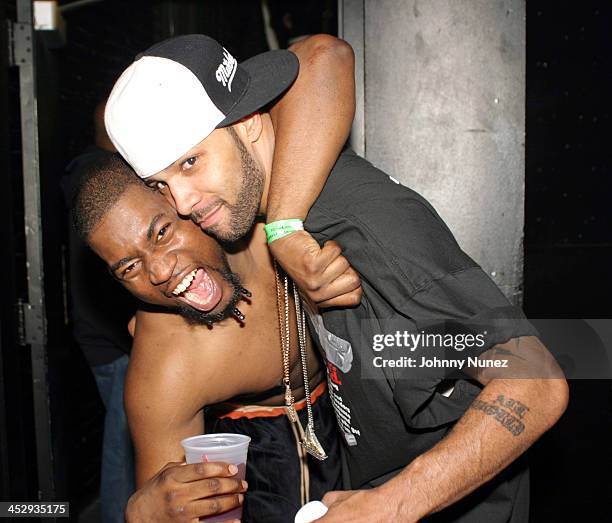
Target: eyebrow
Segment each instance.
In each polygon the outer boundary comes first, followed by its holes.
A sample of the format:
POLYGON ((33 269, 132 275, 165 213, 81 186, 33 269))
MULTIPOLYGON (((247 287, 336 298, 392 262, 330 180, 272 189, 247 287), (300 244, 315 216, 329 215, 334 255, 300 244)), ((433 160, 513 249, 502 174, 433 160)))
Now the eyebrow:
POLYGON ((158 222, 164 215, 164 213, 159 213, 154 217, 149 226, 147 233, 147 241, 151 241, 155 228, 158 222))
MULTIPOLYGON (((165 213, 162 212, 156 215, 152 220, 148 228, 147 233, 147 240, 151 241, 156 226, 160 219, 164 217, 165 213)), ((110 272, 114 275, 118 268, 135 258, 134 256, 128 256, 121 259, 114 263, 108 268, 110 272)))
MULTIPOLYGON (((173 167, 178 165, 179 166, 194 155, 191 155, 187 154, 182 157, 176 160, 160 171, 161 173, 166 172, 172 168, 173 167)), ((156 175, 158 174, 160 173, 156 173, 156 175)))
POLYGON ((114 275, 118 268, 125 264, 126 263, 134 259, 136 259, 132 256, 128 256, 130 257, 125 257, 116 262, 110 266, 109 267, 109 271, 114 275))

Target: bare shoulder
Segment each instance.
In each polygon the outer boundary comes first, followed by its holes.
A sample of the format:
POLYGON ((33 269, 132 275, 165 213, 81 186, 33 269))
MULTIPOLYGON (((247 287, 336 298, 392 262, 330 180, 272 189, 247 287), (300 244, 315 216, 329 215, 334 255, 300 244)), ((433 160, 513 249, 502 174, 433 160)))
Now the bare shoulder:
POLYGON ((187 416, 198 411, 205 405, 217 402, 224 397, 226 386, 218 369, 225 364, 216 357, 213 344, 214 337, 207 327, 188 325, 182 317, 171 313, 137 311, 133 346, 126 383, 126 405, 132 404, 139 410, 147 408, 143 405, 157 405, 156 409, 163 415, 164 406, 176 414, 178 410, 187 416))
POLYGON ((134 349, 140 352, 150 353, 157 353, 164 352, 177 345, 188 344, 196 331, 188 326, 184 319, 180 315, 167 312, 154 312, 138 310, 136 314, 136 318, 134 334, 134 349))
POLYGON ((155 405, 159 415, 164 416, 166 409, 172 410, 175 414, 184 412, 186 416, 199 410, 207 403, 205 388, 198 386, 198 380, 207 378, 209 367, 198 363, 193 347, 191 329, 186 329, 184 320, 176 314, 138 311, 136 317, 136 325, 130 363, 126 381, 126 404, 131 411, 147 409, 147 405, 155 405))

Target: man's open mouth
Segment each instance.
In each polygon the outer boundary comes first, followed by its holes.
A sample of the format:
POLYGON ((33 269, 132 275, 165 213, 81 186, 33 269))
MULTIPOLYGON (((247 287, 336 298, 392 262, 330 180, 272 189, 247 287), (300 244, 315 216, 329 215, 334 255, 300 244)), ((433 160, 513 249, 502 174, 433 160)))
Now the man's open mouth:
POLYGON ((222 291, 204 268, 197 268, 187 274, 172 292, 180 300, 194 308, 203 312, 208 312, 215 308, 221 300, 222 296, 222 291))

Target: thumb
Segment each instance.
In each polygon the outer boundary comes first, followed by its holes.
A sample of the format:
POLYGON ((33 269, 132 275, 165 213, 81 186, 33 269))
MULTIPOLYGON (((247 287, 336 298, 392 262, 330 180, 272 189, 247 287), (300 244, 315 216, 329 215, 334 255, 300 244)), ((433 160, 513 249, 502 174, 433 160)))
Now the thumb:
POLYGON ((317 254, 321 249, 321 248, 315 239, 306 231, 297 231, 289 235, 279 239, 269 244, 269 247, 275 257, 293 249, 302 254, 312 256, 317 254))
POLYGON ((342 492, 340 491, 332 491, 325 494, 321 502, 329 508, 332 505, 342 496, 342 492))

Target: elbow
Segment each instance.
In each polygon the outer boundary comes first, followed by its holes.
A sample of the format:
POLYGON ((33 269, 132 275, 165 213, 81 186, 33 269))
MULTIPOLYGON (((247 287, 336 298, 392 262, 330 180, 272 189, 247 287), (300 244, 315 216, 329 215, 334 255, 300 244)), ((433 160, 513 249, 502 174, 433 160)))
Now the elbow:
POLYGON ((559 378, 555 379, 546 380, 546 388, 547 386, 546 396, 548 399, 548 421, 549 421, 547 429, 551 428, 561 417, 568 407, 569 401, 569 389, 567 381, 563 378, 559 378))
POLYGON ((354 65, 355 59, 352 47, 345 41, 327 34, 318 34, 296 43, 289 49, 296 53, 301 62, 305 59, 309 66, 321 67, 328 75, 330 71, 340 71, 344 74, 350 74, 354 76, 354 65))
POLYGON ((570 395, 569 392, 569 387, 566 379, 557 380, 559 389, 558 397, 559 419, 567 409, 569 402, 570 395))
POLYGON ((321 55, 326 63, 328 67, 337 68, 344 75, 349 75, 354 78, 355 58, 354 51, 349 43, 338 38, 327 35, 316 35, 323 38, 317 46, 317 52, 315 55, 321 55))
POLYGON ((349 43, 344 40, 328 35, 316 35, 312 38, 317 38, 317 43, 316 48, 319 54, 323 55, 335 65, 348 71, 354 72, 355 57, 353 49, 349 43))

